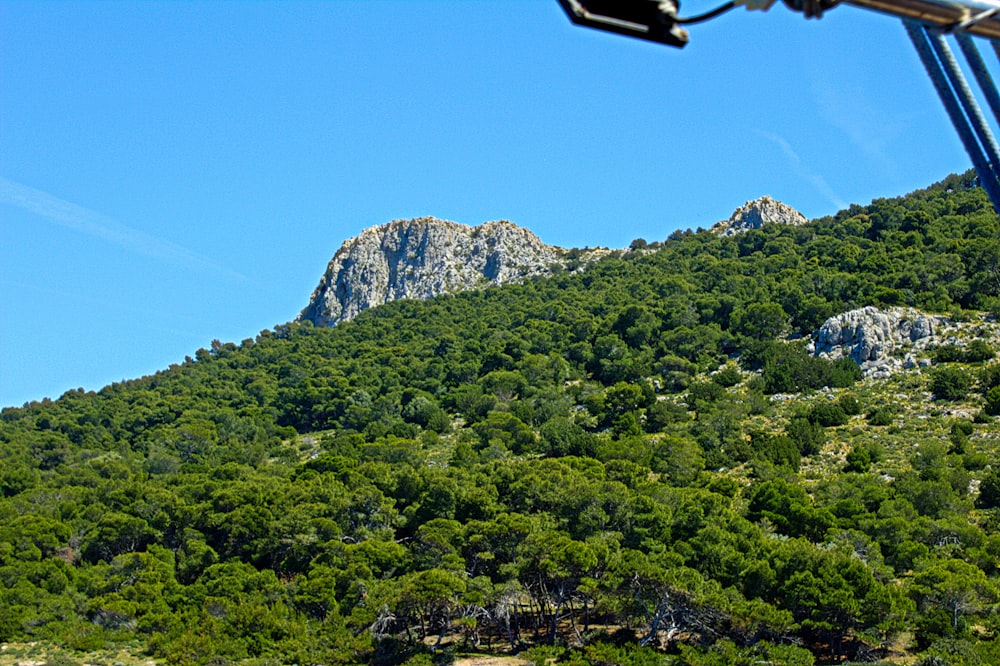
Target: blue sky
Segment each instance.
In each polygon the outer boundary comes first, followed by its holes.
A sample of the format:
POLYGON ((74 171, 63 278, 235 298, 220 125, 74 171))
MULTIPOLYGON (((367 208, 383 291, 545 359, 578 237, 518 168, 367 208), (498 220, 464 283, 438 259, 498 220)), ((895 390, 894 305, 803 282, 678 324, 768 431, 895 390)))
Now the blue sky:
MULTIPOLYGON (((0 407, 58 395, 76 386, 90 390, 160 370, 218 339, 238 342, 297 316, 341 241, 391 219, 431 215, 468 224, 508 218, 561 247, 627 246, 632 239, 662 240, 674 229, 708 227, 751 198, 769 194, 815 218, 877 197, 901 195, 970 166, 898 20, 845 6, 810 22, 778 5, 766 13, 738 10, 691 30, 691 44, 680 51, 572 26, 555 0, 248 2, 0 2, 0 407)), ((715 4, 687 0, 681 14, 699 14, 715 4)))

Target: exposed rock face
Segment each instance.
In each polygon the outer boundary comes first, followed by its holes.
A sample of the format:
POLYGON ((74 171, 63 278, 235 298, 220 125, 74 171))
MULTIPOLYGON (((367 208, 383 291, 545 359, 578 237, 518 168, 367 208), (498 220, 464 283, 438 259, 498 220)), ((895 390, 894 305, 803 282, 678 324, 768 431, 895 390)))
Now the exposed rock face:
POLYGON ((748 202, 734 212, 728 221, 721 221, 711 228, 712 232, 722 236, 730 236, 759 228, 767 223, 773 223, 799 226, 809 221, 800 213, 793 208, 768 196, 764 196, 758 199, 748 202))
POLYGON ((562 264, 566 250, 545 244, 531 232, 507 221, 488 222, 476 228, 433 218, 422 218, 412 220, 400 220, 367 229, 358 236, 345 242, 332 259, 299 320, 309 320, 318 326, 332 326, 339 322, 352 319, 365 309, 401 298, 427 299, 440 294, 465 290, 488 284, 504 284, 547 272, 553 264, 562 264))
POLYGON ((883 310, 870 306, 864 308, 843 313, 827 320, 818 331, 811 350, 818 356, 833 358, 848 356, 854 359, 868 376, 885 376, 896 369, 907 366, 913 367, 918 363, 912 353, 938 343, 939 335, 949 326, 946 317, 925 314, 914 309, 894 308, 883 310), (906 359, 894 358, 896 350, 902 353, 909 352, 906 359))
POLYGON ((819 353, 830 353, 836 346, 849 348, 849 355, 859 364, 870 361, 877 361, 890 353, 896 345, 908 342, 914 343, 930 339, 934 334, 935 324, 940 324, 943 318, 930 316, 913 310, 893 309, 882 311, 872 305, 858 310, 850 311, 828 319, 818 330, 816 348, 819 353))

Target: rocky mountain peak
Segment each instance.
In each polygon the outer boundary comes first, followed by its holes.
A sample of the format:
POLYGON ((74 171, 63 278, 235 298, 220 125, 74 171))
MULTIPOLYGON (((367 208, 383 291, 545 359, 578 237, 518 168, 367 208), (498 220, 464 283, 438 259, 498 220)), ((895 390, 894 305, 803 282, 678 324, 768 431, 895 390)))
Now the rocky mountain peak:
POLYGON ((545 244, 533 233, 508 221, 493 221, 474 227, 430 217, 400 220, 366 229, 357 236, 345 242, 335 254, 299 319, 312 321, 316 326, 330 326, 353 318, 365 309, 401 298, 427 299, 440 294, 465 290, 489 284, 504 284, 547 272, 552 264, 562 263, 565 250, 545 244))
POLYGON ((798 226, 809 222, 804 216, 793 208, 768 196, 764 196, 755 200, 749 201, 735 211, 727 221, 720 221, 711 228, 712 232, 722 236, 730 236, 759 228, 767 223, 774 223, 798 226))

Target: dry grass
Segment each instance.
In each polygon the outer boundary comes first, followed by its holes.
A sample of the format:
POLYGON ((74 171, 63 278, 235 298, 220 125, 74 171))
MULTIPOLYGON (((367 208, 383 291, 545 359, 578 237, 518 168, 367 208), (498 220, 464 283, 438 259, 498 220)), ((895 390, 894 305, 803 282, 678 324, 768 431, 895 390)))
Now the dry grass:
POLYGON ((156 666, 161 663, 144 655, 137 655, 125 649, 103 651, 85 654, 63 649, 52 643, 40 641, 27 643, 8 643, 0 644, 0 666, 91 666, 156 666))
POLYGON ((506 656, 477 655, 457 656, 454 662, 454 666, 524 666, 531 663, 518 657, 506 656))

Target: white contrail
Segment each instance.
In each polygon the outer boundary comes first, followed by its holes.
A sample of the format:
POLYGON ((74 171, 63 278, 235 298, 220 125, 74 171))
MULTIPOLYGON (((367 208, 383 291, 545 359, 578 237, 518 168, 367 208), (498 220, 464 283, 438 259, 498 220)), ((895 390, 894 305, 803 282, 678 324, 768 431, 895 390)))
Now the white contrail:
POLYGON ((834 191, 821 175, 812 172, 803 165, 801 159, 788 141, 779 135, 761 130, 755 130, 759 135, 777 144, 782 151, 792 163, 795 173, 799 176, 812 184, 818 192, 839 209, 847 208, 848 204, 840 197, 834 191))
POLYGON ((45 192, 0 177, 0 203, 11 205, 35 214, 61 226, 105 240, 132 252, 187 267, 195 267, 221 273, 239 281, 247 280, 246 276, 216 264, 209 259, 180 245, 145 233, 124 225, 104 215, 53 196, 45 192))
POLYGON ((914 114, 894 114, 868 101, 865 90, 859 86, 848 89, 838 88, 829 78, 827 73, 818 70, 811 83, 811 89, 820 113, 824 120, 844 133, 850 142, 878 167, 879 171, 895 178, 900 169, 889 153, 888 146, 902 131, 902 123, 914 114))

